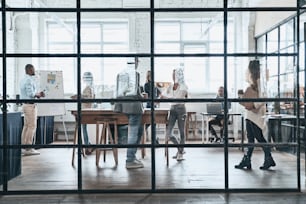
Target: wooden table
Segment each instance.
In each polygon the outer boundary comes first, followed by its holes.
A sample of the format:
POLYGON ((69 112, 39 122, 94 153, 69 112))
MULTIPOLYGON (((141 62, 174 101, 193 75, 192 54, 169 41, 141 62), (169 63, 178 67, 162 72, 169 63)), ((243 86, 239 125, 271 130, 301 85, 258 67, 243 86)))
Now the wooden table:
MULTIPOLYGON (((128 123, 128 118, 125 114, 121 113, 117 113, 110 109, 82 109, 81 112, 81 124, 96 124, 100 121, 105 121, 109 120, 110 121, 115 120, 118 126, 119 125, 127 125, 128 123)), ((169 110, 167 109, 160 109, 158 108, 154 110, 155 115, 154 113, 155 124, 167 124, 168 120, 168 114, 169 110)), ((142 121, 143 121, 144 126, 147 124, 151 124, 151 109, 145 109, 143 115, 142 121)), ((76 141, 78 129, 78 111, 76 110, 71 110, 71 114, 74 115, 76 122, 74 137, 74 144, 76 144, 76 141)), ((73 167, 74 165, 75 147, 74 149, 73 147, 72 163, 73 167)), ((142 137, 142 143, 146 142, 145 141, 145 133, 146 131, 144 129, 144 137, 142 137)), ((142 149, 142 156, 143 158, 145 154, 145 150, 143 147, 142 149)))

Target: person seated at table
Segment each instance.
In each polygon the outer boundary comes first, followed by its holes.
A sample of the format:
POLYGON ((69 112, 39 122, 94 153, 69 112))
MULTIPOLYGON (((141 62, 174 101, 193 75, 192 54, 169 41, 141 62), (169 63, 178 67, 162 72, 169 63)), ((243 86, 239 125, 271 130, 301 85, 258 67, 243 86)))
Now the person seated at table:
MULTIPOLYGON (((217 114, 216 116, 209 120, 208 125, 209 123, 209 129, 210 133, 215 137, 213 139, 209 138, 209 139, 212 143, 213 141, 217 142, 222 140, 220 139, 223 138, 224 122, 224 115, 222 114, 217 114), (216 131, 213 126, 213 125, 217 125, 221 128, 220 131, 220 138, 217 134, 216 131)), ((216 98, 224 98, 224 87, 222 86, 220 86, 218 90, 216 98)), ((231 107, 231 103, 229 101, 228 103, 228 109, 232 108, 231 107)), ((224 110, 224 102, 221 103, 222 107, 223 112, 224 110)))
MULTIPOLYGON (((85 87, 82 92, 82 98, 86 99, 90 99, 95 98, 95 96, 93 86, 93 76, 91 72, 84 72, 83 77, 83 81, 85 85, 85 87)), ((86 145, 90 145, 91 143, 90 144, 87 128, 87 124, 82 124, 82 128, 84 143, 86 145)), ((82 109, 90 108, 94 107, 92 103, 82 103, 82 109)), ((94 150, 94 148, 86 148, 85 150, 85 154, 88 155, 92 154, 92 153, 94 150)), ((70 97, 73 99, 77 99, 77 95, 75 95, 70 97)))

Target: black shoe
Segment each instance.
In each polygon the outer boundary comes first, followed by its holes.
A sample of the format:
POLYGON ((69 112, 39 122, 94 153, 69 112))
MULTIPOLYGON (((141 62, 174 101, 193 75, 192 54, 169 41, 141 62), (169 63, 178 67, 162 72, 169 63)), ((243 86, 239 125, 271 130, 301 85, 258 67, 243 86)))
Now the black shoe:
POLYGON ((276 166, 276 164, 272 157, 271 156, 267 158, 266 158, 264 162, 263 166, 260 167, 261 170, 267 170, 271 167, 274 166, 272 167, 276 166))
POLYGON ((159 138, 156 138, 155 143, 157 145, 159 145, 159 138))
POLYGON ((240 169, 244 169, 246 167, 247 169, 251 169, 251 161, 249 157, 245 155, 244 156, 241 162, 237 165, 235 165, 235 168, 240 169))
POLYGON ((221 142, 221 138, 220 137, 216 137, 215 140, 215 142, 221 142))

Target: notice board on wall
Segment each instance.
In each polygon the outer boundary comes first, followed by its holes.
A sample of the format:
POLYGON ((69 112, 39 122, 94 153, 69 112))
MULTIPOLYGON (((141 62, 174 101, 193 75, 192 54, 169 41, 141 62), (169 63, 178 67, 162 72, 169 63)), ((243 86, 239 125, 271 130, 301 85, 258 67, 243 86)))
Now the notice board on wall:
MULTIPOLYGON (((37 76, 39 81, 39 91, 44 91, 45 93, 45 97, 41 99, 64 99, 63 78, 63 72, 61 71, 53 71, 37 70, 36 73, 37 76)), ((38 103, 38 116, 50 116, 65 115, 65 104, 63 103, 38 103)))

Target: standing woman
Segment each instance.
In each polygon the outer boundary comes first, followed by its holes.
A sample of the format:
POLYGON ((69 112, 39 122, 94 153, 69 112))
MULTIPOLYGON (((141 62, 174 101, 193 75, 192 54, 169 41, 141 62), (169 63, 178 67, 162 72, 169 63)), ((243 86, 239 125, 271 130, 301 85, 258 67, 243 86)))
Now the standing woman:
MULTIPOLYGON (((255 137, 257 141, 261 143, 267 143, 267 142, 263 135, 263 129, 265 128, 265 124, 264 115, 266 111, 265 102, 244 102, 240 103, 246 110, 246 127, 247 133, 248 143, 255 143, 255 137)), ((247 76, 247 80, 249 84, 245 91, 246 92, 241 94, 243 98, 259 98, 261 93, 260 84, 260 64, 258 60, 253 60, 249 62, 247 76)), ((242 169, 246 168, 251 170, 251 159, 254 148, 254 146, 249 146, 241 162, 237 165, 235 165, 235 168, 242 169)), ((276 166, 271 154, 271 148, 267 146, 262 146, 264 153, 264 163, 259 169, 266 170, 273 166, 276 166)))
MULTIPOLYGON (((166 137, 170 139, 169 140, 175 144, 185 144, 185 126, 186 110, 185 103, 175 102, 171 104, 170 112, 166 132, 166 137), (180 135, 180 139, 176 138, 172 133, 173 128, 177 120, 180 135)), ((167 89, 165 93, 161 95, 161 98, 173 98, 180 99, 187 98, 188 94, 188 88, 184 80, 184 73, 182 68, 178 68, 178 69, 173 70, 173 84, 170 85, 167 89)), ((178 147, 178 151, 177 153, 173 158, 177 160, 178 161, 183 161, 184 147, 178 147)))

